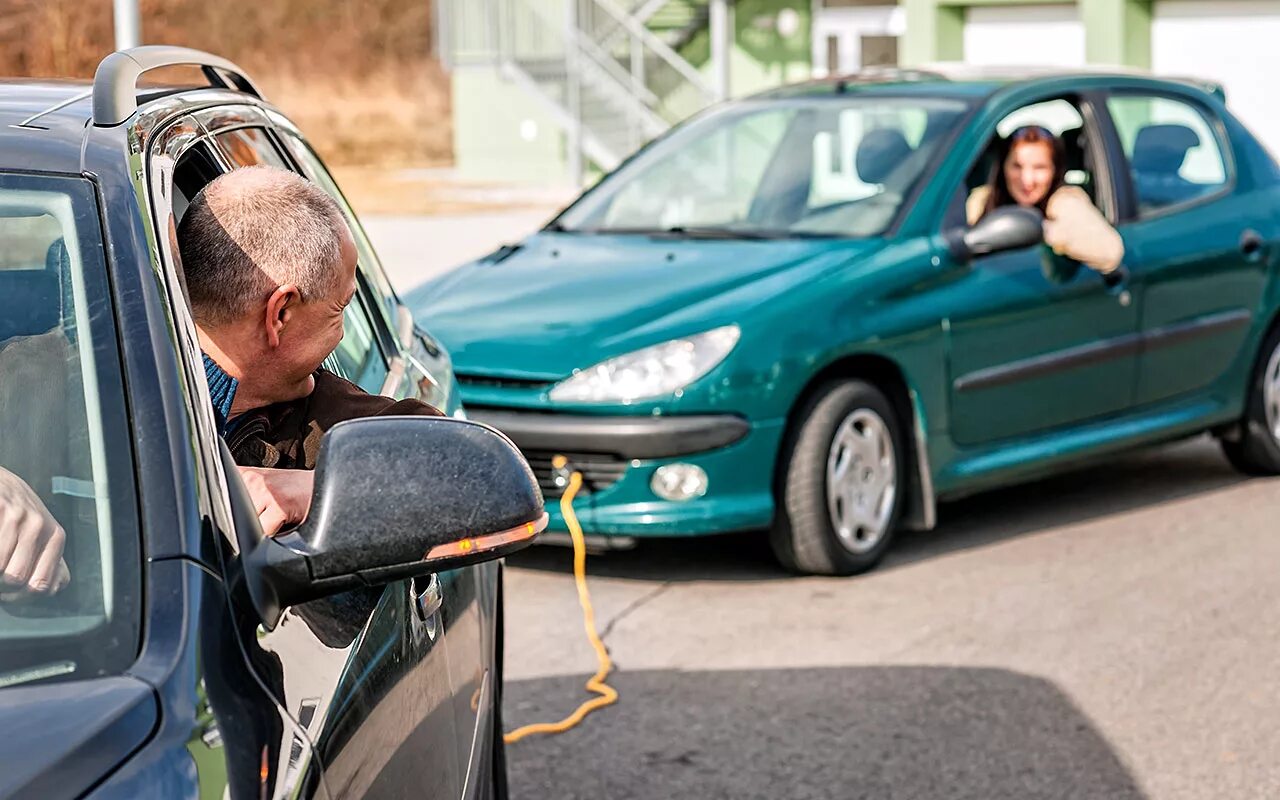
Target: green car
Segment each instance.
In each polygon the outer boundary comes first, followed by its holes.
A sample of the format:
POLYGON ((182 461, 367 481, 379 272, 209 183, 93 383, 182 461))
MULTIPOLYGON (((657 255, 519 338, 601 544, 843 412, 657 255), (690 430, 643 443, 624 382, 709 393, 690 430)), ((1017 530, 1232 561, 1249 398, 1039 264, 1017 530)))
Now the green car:
POLYGON ((583 195, 543 230, 413 290, 407 302, 451 350, 468 414, 503 431, 524 451, 549 498, 559 494, 573 469, 586 479, 575 508, 588 534, 625 538, 768 529, 778 559, 796 572, 850 574, 874 567, 899 528, 932 529, 939 501, 1044 475, 1122 450, 1212 431, 1234 465, 1250 473, 1280 472, 1280 336, 1276 271, 1280 221, 1280 173, 1274 160, 1225 107, 1222 89, 1209 83, 1090 73, 995 76, 890 71, 787 87, 712 108, 649 145, 583 195), (1066 143, 1066 183, 1082 188, 1122 235, 1125 262, 1107 278, 1046 248, 1037 215, 1005 208, 967 227, 964 200, 992 174, 995 141, 1025 123, 1046 126, 1066 143))

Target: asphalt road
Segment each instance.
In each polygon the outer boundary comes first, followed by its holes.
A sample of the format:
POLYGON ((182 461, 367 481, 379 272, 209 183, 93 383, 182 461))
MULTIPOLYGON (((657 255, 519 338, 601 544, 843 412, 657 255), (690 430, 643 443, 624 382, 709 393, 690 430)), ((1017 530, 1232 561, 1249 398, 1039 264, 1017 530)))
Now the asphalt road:
MULTIPOLYGON (((634 551, 593 556, 588 566, 597 613, 618 669, 612 681, 623 698, 568 734, 524 740, 507 748, 515 800, 610 798, 1265 798, 1280 797, 1280 647, 1275 632, 1280 613, 1280 483, 1244 479, 1230 469, 1207 438, 1114 460, 1103 467, 944 505, 938 531, 901 537, 881 570, 854 579, 794 578, 778 571, 759 535, 651 543, 634 551)), ((507 726, 560 718, 586 696, 581 684, 595 664, 583 637, 567 549, 540 547, 509 560, 507 571, 507 726)))

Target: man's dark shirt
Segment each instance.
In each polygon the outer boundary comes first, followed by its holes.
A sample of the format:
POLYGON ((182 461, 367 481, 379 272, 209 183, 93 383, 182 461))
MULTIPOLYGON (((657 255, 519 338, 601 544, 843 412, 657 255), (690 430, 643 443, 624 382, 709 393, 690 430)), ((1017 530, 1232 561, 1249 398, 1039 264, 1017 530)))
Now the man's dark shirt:
POLYGON ((286 469, 314 469, 324 433, 339 422, 365 417, 409 415, 443 416, 439 410, 416 399, 395 400, 382 396, 369 394, 350 382, 322 368, 315 373, 315 389, 306 397, 253 410, 236 418, 227 442, 237 465, 286 469))

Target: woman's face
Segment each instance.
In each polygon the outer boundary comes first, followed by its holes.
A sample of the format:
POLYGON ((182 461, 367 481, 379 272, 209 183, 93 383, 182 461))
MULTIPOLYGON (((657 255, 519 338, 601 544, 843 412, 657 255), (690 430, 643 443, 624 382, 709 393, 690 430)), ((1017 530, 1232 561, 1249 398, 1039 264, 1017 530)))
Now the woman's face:
POLYGON ((1045 198, 1051 187, 1055 172, 1052 145, 1043 141, 1015 143, 1004 163, 1004 175, 1006 184, 1013 199, 1019 206, 1035 206, 1045 198))

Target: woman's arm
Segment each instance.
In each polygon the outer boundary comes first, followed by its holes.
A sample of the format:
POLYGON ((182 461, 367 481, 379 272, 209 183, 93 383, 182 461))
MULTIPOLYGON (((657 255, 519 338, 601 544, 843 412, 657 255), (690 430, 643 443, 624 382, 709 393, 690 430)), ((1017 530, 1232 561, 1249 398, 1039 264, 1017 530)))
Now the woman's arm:
POLYGON ((1073 186, 1064 186, 1057 190, 1049 200, 1044 227, 1045 241, 1055 253, 1074 259, 1103 274, 1111 273, 1120 265, 1124 255, 1124 244, 1119 234, 1107 221, 1081 188, 1073 186))
POLYGON ((972 227, 983 217, 991 190, 989 186, 984 185, 976 187, 971 191, 966 199, 965 207, 967 224, 972 227))

